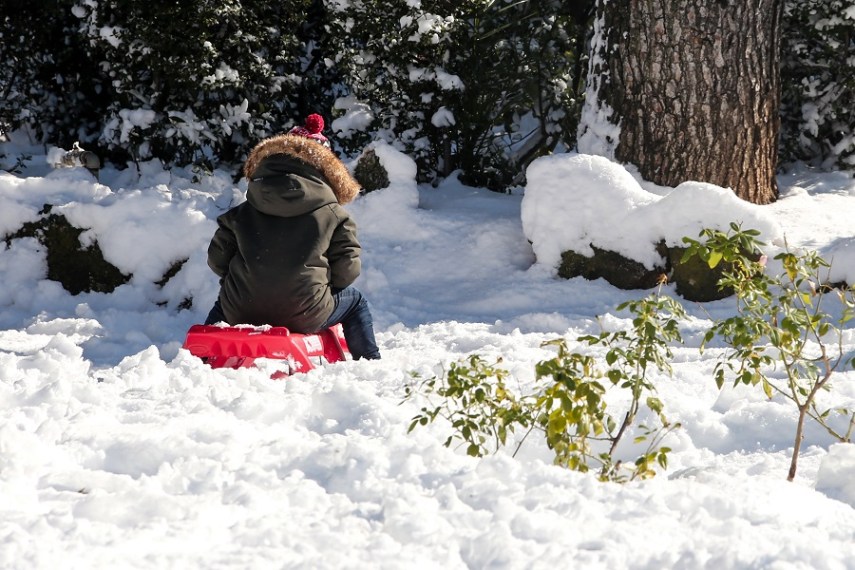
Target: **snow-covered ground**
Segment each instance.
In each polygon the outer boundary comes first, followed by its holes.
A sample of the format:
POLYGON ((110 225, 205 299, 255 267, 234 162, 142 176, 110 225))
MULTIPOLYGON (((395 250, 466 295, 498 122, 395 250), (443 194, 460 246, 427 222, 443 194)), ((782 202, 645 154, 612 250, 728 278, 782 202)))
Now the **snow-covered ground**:
MULTIPOLYGON (((536 162, 526 190, 507 196, 449 181, 437 188, 416 186, 410 161, 388 148, 379 150, 394 184, 350 204, 364 249, 364 272, 356 284, 371 300, 383 360, 340 363, 273 381, 274 361, 252 369, 212 370, 180 348, 189 325, 202 321, 217 293, 217 279, 205 264, 216 216, 243 199, 244 181, 235 185, 225 171, 206 176, 144 164, 141 171, 104 169, 98 180, 81 168, 52 169, 38 152, 21 174, 0 173, 0 234, 12 233, 49 203, 100 245, 106 259, 134 278, 112 293, 71 295, 46 276, 45 251, 34 238, 13 239, 0 253, 0 567, 12 569, 171 568, 576 568, 855 569, 855 444, 837 444, 818 426, 809 424, 796 481, 786 482, 796 418, 794 406, 747 388, 718 390, 713 380, 716 352, 697 348, 710 319, 734 314, 733 298, 702 305, 685 303, 692 317, 673 359, 674 376, 655 379, 666 414, 684 426, 669 437, 670 467, 652 479, 617 485, 551 465, 551 451, 532 435, 515 458, 507 450, 479 459, 443 445, 451 430, 442 420, 407 433, 421 400, 401 401, 412 372, 428 378, 458 359, 477 353, 490 362, 501 356, 515 387, 532 383, 535 363, 552 356, 543 341, 597 331, 599 315, 615 327, 626 321, 614 307, 647 291, 621 291, 602 281, 555 278, 554 253, 593 235, 630 254, 650 237, 696 237, 700 221, 743 219, 763 230, 773 251, 787 243, 816 249, 833 262, 834 275, 855 281, 855 180, 843 174, 802 171, 781 176, 782 200, 762 209, 733 201, 728 193, 697 183, 684 188, 692 202, 639 183, 619 167, 598 158, 564 155, 536 162), (154 284, 175 261, 187 259, 181 270, 162 288, 154 284), (190 297, 192 309, 179 308, 190 297)), ((846 371, 835 380, 834 403, 855 408, 855 371, 846 371)), ((844 333, 844 350, 855 351, 855 328, 844 333)), ((23 149, 7 142, 7 162, 23 149)))

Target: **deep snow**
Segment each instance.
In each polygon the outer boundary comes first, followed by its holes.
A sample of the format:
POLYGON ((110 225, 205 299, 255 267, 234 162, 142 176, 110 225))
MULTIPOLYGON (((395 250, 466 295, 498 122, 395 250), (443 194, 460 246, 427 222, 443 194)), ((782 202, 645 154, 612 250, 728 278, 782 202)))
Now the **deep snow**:
MULTIPOLYGON (((218 214, 243 199, 244 181, 234 185, 228 173, 165 172, 154 162, 125 170, 103 169, 99 181, 82 168, 51 168, 46 153, 17 141, 3 144, 7 162, 25 150, 35 155, 20 174, 0 173, 0 234, 13 232, 48 203, 85 231, 81 240, 97 240, 107 259, 134 278, 113 293, 71 295, 46 277, 45 253, 35 238, 13 240, 0 254, 0 568, 698 568, 855 569, 855 444, 836 444, 816 425, 809 425, 796 481, 786 482, 796 411, 782 400, 767 401, 757 389, 716 389, 712 374, 717 351, 697 351, 710 319, 733 314, 733 299, 686 306, 692 317, 683 327, 687 345, 675 347, 674 376, 655 379, 666 413, 684 426, 670 437, 670 467, 651 480, 619 485, 553 466, 545 444, 531 436, 516 458, 506 450, 479 460, 442 445, 450 431, 443 422, 406 432, 421 402, 401 400, 411 372, 429 377, 459 358, 478 353, 490 362, 500 356, 516 387, 532 383, 535 363, 553 354, 541 342, 599 330, 598 317, 610 328, 627 324, 614 307, 650 292, 617 290, 603 281, 555 278, 555 252, 594 236, 631 255, 645 239, 696 237, 699 222, 739 217, 764 230, 772 254, 784 244, 814 248, 832 260, 835 275, 855 282, 855 181, 845 174, 802 171, 781 175, 782 200, 764 208, 744 205, 716 187, 689 182, 690 204, 668 189, 653 188, 601 158, 562 154, 534 163, 526 190, 506 196, 448 181, 437 188, 415 185, 413 163, 387 146, 377 148, 394 183, 348 205, 359 226, 365 258, 358 285, 371 300, 383 361, 341 363, 274 382, 274 361, 255 369, 212 370, 180 348, 188 326, 203 320, 217 292, 216 278, 206 265, 206 250, 218 214), (174 261, 187 258, 182 270, 162 288, 154 284, 174 261), (179 309, 188 296, 193 308, 179 309)), ((847 371, 835 383, 835 403, 855 407, 855 372, 847 371)), ((844 332, 844 350, 855 351, 855 329, 844 332)))

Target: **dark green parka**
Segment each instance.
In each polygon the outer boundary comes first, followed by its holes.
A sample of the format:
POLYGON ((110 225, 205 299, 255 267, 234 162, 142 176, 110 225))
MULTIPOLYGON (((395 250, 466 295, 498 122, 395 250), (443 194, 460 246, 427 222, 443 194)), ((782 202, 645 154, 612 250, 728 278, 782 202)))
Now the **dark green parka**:
POLYGON ((219 302, 229 325, 241 324, 285 326, 296 332, 316 332, 333 311, 332 289, 342 289, 353 283, 360 273, 360 247, 356 234, 356 226, 342 205, 354 199, 359 191, 359 185, 334 153, 311 139, 293 135, 280 135, 263 141, 252 150, 244 166, 244 173, 248 180, 247 201, 218 217, 218 228, 208 248, 208 264, 221 279, 219 302))

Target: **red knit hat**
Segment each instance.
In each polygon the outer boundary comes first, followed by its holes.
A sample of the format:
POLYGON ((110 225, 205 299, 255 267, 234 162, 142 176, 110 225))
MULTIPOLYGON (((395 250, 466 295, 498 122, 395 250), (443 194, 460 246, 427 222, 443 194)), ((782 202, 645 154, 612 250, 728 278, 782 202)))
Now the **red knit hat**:
POLYGON ((329 148, 331 146, 329 140, 321 132, 325 125, 323 117, 318 114, 314 113, 307 116, 305 120, 305 126, 296 126, 289 131, 289 134, 297 135, 313 139, 325 146, 329 148))
POLYGON ((325 125, 323 117, 318 114, 314 113, 307 116, 305 121, 305 125, 306 129, 315 134, 321 133, 325 125))

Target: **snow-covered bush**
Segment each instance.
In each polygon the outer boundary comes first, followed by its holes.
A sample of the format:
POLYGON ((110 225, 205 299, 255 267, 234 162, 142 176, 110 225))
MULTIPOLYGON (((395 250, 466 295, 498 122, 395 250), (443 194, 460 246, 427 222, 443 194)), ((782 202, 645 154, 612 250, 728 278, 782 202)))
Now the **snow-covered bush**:
POLYGON ((562 140, 571 141, 576 129, 565 126, 575 116, 574 75, 576 53, 572 46, 576 25, 570 12, 551 0, 531 0, 520 2, 481 0, 466 2, 346 2, 327 0, 330 37, 330 65, 339 68, 346 91, 338 102, 341 115, 358 114, 366 119, 359 129, 342 128, 338 134, 344 147, 355 152, 373 138, 385 139, 417 160, 420 181, 431 180, 461 169, 464 181, 499 188, 509 185, 528 160, 562 140))
POLYGON ((786 161, 801 160, 821 167, 855 170, 855 0, 790 0, 785 4, 784 39, 782 66, 782 159, 786 161))
POLYGON ((318 88, 331 82, 327 67, 318 64, 317 39, 322 32, 321 13, 311 0, 289 0, 273 3, 260 0, 243 0, 167 2, 131 2, 124 0, 59 0, 50 4, 38 3, 2 14, 0 56, 6 65, 0 72, 0 130, 7 132, 26 127, 36 141, 68 147, 77 140, 114 162, 158 158, 168 165, 238 163, 258 139, 290 127, 308 112, 329 109, 333 99, 318 88))
POLYGON ((105 102, 105 81, 87 54, 81 38, 76 32, 77 22, 71 12, 74 0, 58 0, 50 3, 6 2, 0 16, 0 82, 0 136, 18 130, 29 133, 34 142, 50 142, 69 149, 76 140, 87 143, 96 138, 99 131, 99 113, 105 102))
POLYGON ((293 29, 281 23, 305 21, 308 2, 300 0, 277 2, 227 0, 213 3, 201 0, 182 2, 125 2, 121 0, 81 0, 72 8, 94 60, 109 80, 110 95, 99 143, 111 150, 129 151, 135 159, 159 158, 169 164, 233 162, 240 160, 248 147, 277 129, 284 128, 295 112, 295 88, 300 82, 301 43, 293 29))

